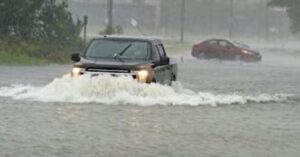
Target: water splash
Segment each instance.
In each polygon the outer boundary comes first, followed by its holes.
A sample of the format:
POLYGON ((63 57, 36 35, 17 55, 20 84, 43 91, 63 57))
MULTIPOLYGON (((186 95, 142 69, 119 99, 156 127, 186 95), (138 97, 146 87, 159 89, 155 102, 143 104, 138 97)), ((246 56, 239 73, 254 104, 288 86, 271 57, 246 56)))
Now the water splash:
POLYGON ((180 83, 176 83, 173 87, 156 84, 141 84, 130 78, 126 77, 115 77, 107 76, 95 77, 83 76, 79 78, 73 78, 65 76, 65 77, 56 79, 47 85, 42 87, 38 87, 21 85, 13 85, 9 87, 0 87, 0 97, 10 97, 14 99, 22 99, 45 102, 60 102, 83 103, 90 103, 92 102, 110 105, 122 105, 131 104, 143 106, 162 105, 186 105, 190 106, 209 105, 213 106, 231 104, 245 104, 253 102, 257 103, 278 102, 286 101, 290 95, 282 94, 268 95, 270 94, 261 94, 249 96, 234 94, 216 94, 204 92, 197 92, 184 88, 180 83))

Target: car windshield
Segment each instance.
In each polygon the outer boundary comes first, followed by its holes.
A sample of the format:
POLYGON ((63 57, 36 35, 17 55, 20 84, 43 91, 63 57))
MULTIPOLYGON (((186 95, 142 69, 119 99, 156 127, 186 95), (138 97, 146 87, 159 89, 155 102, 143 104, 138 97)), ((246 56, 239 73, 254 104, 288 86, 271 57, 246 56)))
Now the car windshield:
POLYGON ((85 55, 86 58, 103 58, 110 59, 114 58, 125 59, 130 59, 145 60, 149 58, 149 53, 150 49, 149 42, 145 41, 137 41, 119 40, 111 39, 113 40, 105 39, 98 39, 100 40, 95 40, 91 43, 86 52, 85 55))

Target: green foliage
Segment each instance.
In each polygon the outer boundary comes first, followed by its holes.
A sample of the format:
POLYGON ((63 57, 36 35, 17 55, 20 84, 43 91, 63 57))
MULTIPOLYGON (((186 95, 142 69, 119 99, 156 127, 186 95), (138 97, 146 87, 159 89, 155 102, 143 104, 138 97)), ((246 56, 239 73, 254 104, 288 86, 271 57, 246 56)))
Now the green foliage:
POLYGON ((106 35, 119 34, 123 34, 124 32, 123 33, 123 28, 119 25, 118 25, 114 27, 112 26, 107 26, 104 30, 99 32, 100 35, 106 35))
POLYGON ((80 33, 84 24, 78 19, 74 20, 71 14, 67 9, 68 5, 66 0, 0 0, 0 48, 1 56, 12 56, 10 58, 26 59, 26 57, 37 58, 43 58, 52 62, 68 62, 70 53, 75 50, 81 50, 84 44, 80 37, 80 33))
POLYGON ((28 55, 29 56, 35 56, 37 52, 36 52, 40 47, 41 46, 37 43, 39 42, 27 41, 22 40, 19 38, 6 38, 1 40, 0 41, 0 52, 2 53, 17 54, 21 54, 23 53, 28 55))
POLYGON ((71 14, 67 9, 68 6, 66 0, 5 0, 1 0, 0 5, 0 34, 10 36, 15 36, 19 37, 23 39, 33 39, 42 40, 47 42, 51 41, 52 42, 68 42, 76 40, 78 38, 82 28, 82 23, 80 20, 74 21, 71 14))
POLYGON ((38 57, 36 57, 36 53, 40 47, 40 45, 32 41, 31 42, 22 40, 19 38, 7 38, 4 40, 0 40, 0 64, 24 64, 28 65, 33 64, 41 64, 48 63, 47 59, 42 59, 38 57))
POLYGON ((0 51, 0 65, 43 65, 51 63, 49 61, 49 60, 42 58, 35 57, 31 57, 26 54, 13 54, 1 53, 0 51))
POLYGON ((38 37, 45 40, 49 42, 53 41, 61 43, 63 42, 66 44, 77 41, 81 31, 83 24, 79 19, 75 22, 73 21, 72 16, 70 12, 66 11, 67 6, 66 2, 58 3, 56 1, 52 0, 47 0, 42 7, 40 16, 39 17, 40 22, 39 22, 37 26, 38 30, 38 37))
POLYGON ((66 46, 62 44, 52 43, 45 43, 41 41, 31 40, 24 40, 19 38, 8 37, 0 40, 0 64, 13 64, 11 63, 20 64, 34 64, 46 63, 70 63, 70 54, 73 52, 82 50, 84 46, 83 42, 78 43, 74 43, 73 45, 66 46))
POLYGON ((272 0, 268 5, 272 7, 281 7, 286 8, 287 12, 288 15, 291 20, 292 24, 292 25, 291 29, 293 33, 297 33, 300 32, 300 1, 298 0, 272 0))
POLYGON ((118 24, 115 28, 116 35, 117 34, 123 34, 124 33, 123 28, 119 25, 118 24))

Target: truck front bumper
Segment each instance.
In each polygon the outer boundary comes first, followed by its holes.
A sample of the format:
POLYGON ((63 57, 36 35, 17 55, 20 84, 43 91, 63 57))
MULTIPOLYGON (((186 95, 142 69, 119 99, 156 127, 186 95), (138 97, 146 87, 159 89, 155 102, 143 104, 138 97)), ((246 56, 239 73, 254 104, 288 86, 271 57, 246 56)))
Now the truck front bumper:
POLYGON ((141 83, 151 83, 153 79, 153 73, 147 70, 142 70, 127 72, 122 72, 104 71, 100 71, 102 72, 96 71, 86 71, 83 69, 77 68, 73 68, 72 73, 71 71, 71 76, 74 77, 78 77, 82 75, 88 75, 92 77, 102 76, 104 75, 108 75, 114 77, 129 77, 134 79, 141 83))

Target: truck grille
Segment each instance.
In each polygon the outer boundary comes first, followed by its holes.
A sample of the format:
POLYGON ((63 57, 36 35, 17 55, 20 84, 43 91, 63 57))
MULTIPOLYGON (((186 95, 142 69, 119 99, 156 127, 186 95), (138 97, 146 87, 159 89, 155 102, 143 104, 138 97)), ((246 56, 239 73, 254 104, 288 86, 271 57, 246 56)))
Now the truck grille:
POLYGON ((91 72, 107 73, 130 73, 130 71, 128 70, 123 70, 109 69, 86 69, 86 71, 91 72))
POLYGON ((102 74, 106 74, 110 75, 114 77, 123 76, 128 76, 134 78, 132 79, 136 79, 136 75, 135 73, 128 70, 123 70, 107 69, 93 69, 89 68, 91 69, 86 69, 85 74, 88 74, 92 76, 98 76, 102 74))

